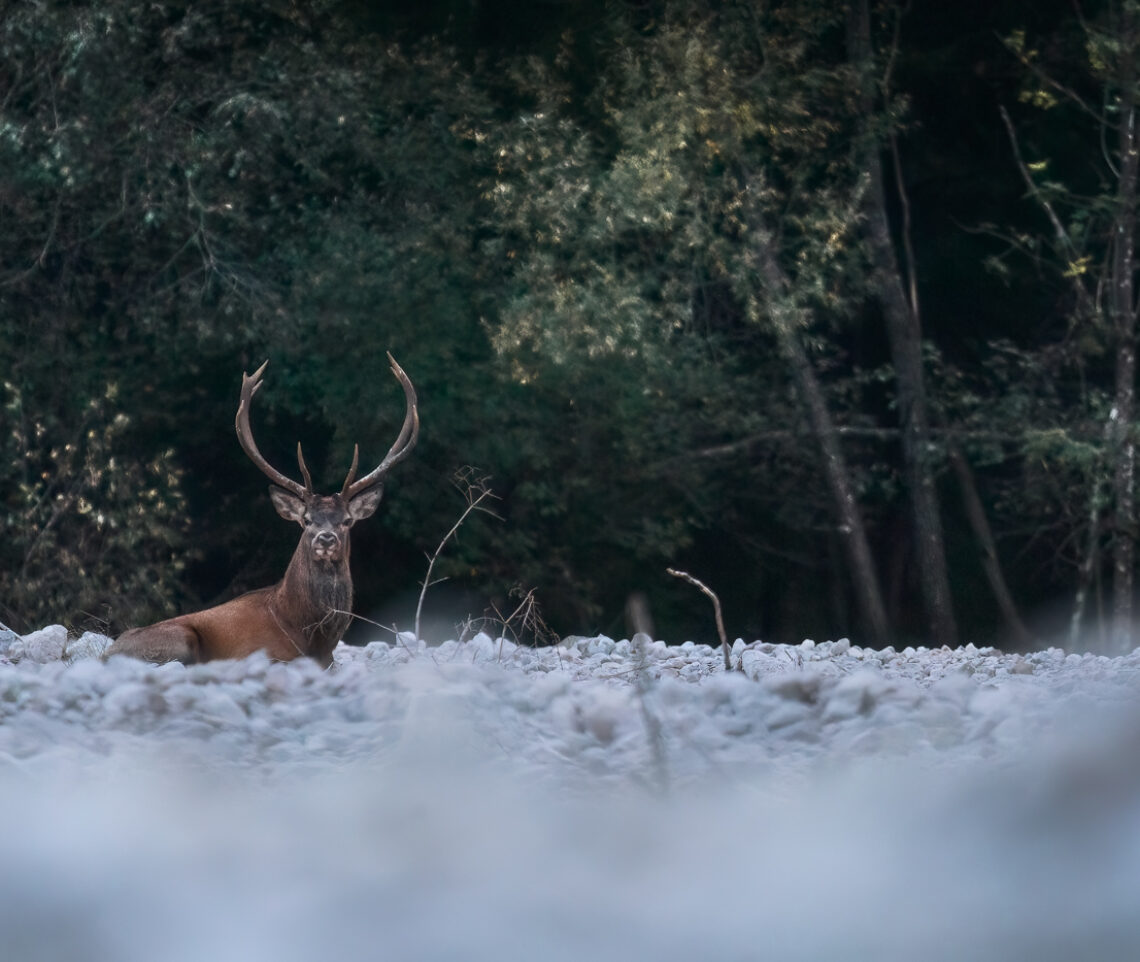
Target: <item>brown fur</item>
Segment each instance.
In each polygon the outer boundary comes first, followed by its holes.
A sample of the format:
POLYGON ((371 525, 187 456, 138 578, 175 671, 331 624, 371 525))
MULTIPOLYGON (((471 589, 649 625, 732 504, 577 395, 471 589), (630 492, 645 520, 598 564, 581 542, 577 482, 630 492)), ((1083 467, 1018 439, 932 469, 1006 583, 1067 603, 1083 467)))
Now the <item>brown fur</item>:
POLYGON ((190 664, 222 658, 242 658, 263 649, 272 660, 288 661, 301 656, 312 657, 325 668, 332 664, 332 652, 349 618, 326 611, 320 618, 310 617, 307 622, 293 623, 282 617, 283 606, 278 586, 248 593, 220 606, 166 620, 148 627, 131 629, 123 633, 107 651, 107 655, 124 654, 154 662, 178 661, 190 664))
POLYGON ((288 661, 301 656, 311 657, 326 668, 332 663, 332 652, 349 623, 353 596, 349 560, 350 551, 349 530, 353 522, 372 515, 378 505, 382 490, 379 486, 359 494, 346 504, 340 495, 311 497, 306 503, 275 488, 271 494, 280 514, 305 528, 283 580, 274 586, 249 592, 219 606, 165 620, 150 626, 126 630, 107 650, 106 657, 123 654, 153 662, 179 661, 188 664, 227 658, 242 658, 262 649, 274 660, 288 661), (316 557, 316 546, 323 537, 327 558, 316 557))

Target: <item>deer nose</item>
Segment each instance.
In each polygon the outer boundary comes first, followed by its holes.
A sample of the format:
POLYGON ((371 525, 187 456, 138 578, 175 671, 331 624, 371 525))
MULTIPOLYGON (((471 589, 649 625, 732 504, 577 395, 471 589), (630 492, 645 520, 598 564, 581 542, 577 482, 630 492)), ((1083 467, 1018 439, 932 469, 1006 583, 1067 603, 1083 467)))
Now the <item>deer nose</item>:
POLYGON ((327 531, 321 531, 315 535, 313 540, 314 546, 322 548, 330 548, 334 547, 339 543, 339 539, 335 533, 327 531))

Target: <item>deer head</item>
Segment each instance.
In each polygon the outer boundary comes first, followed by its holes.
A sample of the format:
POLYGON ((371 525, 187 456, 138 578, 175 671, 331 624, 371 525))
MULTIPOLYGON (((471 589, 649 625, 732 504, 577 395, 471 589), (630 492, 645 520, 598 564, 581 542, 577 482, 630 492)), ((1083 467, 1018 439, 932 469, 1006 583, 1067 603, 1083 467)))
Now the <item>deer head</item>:
POLYGON ((389 352, 388 357, 393 372, 403 387, 407 402, 407 411, 401 431, 386 456, 374 470, 357 480, 359 445, 355 445, 352 463, 340 492, 332 495, 319 495, 313 489, 311 476, 304 459, 300 441, 297 446, 298 465, 304 484, 294 481, 271 466, 261 454, 254 440, 249 419, 250 402, 261 386, 268 360, 251 375, 244 374, 235 425, 239 442, 249 458, 273 482, 269 495, 279 516, 297 522, 304 529, 300 546, 314 562, 336 565, 347 563, 349 552, 349 531, 355 522, 371 516, 377 508, 383 493, 383 479, 391 468, 406 457, 418 439, 419 419, 416 395, 413 384, 389 352))

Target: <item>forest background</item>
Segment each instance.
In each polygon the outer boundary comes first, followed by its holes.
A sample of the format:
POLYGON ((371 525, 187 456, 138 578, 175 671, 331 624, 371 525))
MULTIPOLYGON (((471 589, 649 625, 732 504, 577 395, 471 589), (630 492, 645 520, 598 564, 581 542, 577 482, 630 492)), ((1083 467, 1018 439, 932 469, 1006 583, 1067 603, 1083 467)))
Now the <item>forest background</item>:
POLYGON ((358 0, 13 1, 0 12, 0 620, 21 631, 54 621, 111 632, 273 582, 283 571, 297 532, 278 518, 232 432, 241 372, 272 358, 253 418, 263 453, 288 473, 299 438, 320 488, 338 487, 358 441, 365 462, 386 452, 403 418, 403 399, 384 358, 389 349, 416 382, 424 427, 415 454, 394 472, 379 516, 353 533, 358 612, 407 629, 429 552, 464 509, 455 474, 489 479, 498 518, 475 514, 436 565, 436 635, 453 637, 464 615, 511 611, 531 591, 555 632, 624 634, 630 598, 643 598, 662 638, 709 640, 708 601, 664 571, 685 568, 719 591, 731 635, 779 641, 848 635, 866 644, 1061 643, 1113 652, 1133 647, 1136 130, 1140 11, 1133 1, 967 0, 961 3, 426 0, 414 6, 358 0))

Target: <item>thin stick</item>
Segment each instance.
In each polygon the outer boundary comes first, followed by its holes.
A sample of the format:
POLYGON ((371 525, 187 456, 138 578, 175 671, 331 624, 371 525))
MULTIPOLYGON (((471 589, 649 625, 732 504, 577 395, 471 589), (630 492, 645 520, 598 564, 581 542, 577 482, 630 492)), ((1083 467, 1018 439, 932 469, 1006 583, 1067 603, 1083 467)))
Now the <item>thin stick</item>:
MULTIPOLYGON (((416 654, 400 637, 401 633, 395 625, 389 626, 378 622, 361 615, 341 609, 329 609, 334 613, 348 616, 352 619, 358 620, 391 633, 395 638, 396 644, 413 656, 416 654)), ((428 653, 434 662, 436 657, 431 654, 430 649, 428 653)))
POLYGON ((668 568, 666 573, 684 579, 699 589, 711 599, 714 607, 716 624, 722 647, 726 671, 731 671, 730 652, 724 627, 720 602, 716 594, 702 582, 686 572, 668 568))
POLYGON ((493 514, 487 507, 479 507, 483 500, 495 496, 486 483, 488 479, 483 478, 472 481, 467 480, 472 473, 469 468, 457 474, 455 481, 457 487, 466 483, 465 496, 468 504, 457 521, 443 538, 435 550, 428 558, 428 565, 417 604, 414 626, 415 637, 420 640, 421 613, 427 589, 434 583, 431 578, 433 567, 446 544, 456 533, 470 514, 477 509, 493 514))
POLYGON ((637 632, 634 638, 634 647, 637 658, 635 666, 635 688, 650 750, 650 757, 653 773, 656 777, 658 792, 663 795, 669 790, 669 777, 663 728, 660 720, 652 711, 648 703, 648 697, 653 686, 649 670, 647 645, 650 639, 644 632, 637 632))

